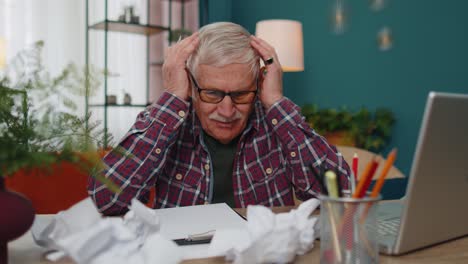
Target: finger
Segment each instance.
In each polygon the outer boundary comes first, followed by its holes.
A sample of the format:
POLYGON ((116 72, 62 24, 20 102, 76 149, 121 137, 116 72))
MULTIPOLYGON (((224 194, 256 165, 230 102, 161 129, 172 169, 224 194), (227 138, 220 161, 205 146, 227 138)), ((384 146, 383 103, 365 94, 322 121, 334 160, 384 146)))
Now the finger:
POLYGON ((183 39, 179 41, 181 42, 176 43, 177 46, 181 48, 184 48, 190 45, 192 42, 197 40, 198 38, 199 32, 196 32, 194 33, 188 37, 187 37, 183 39))
POLYGON ((185 39, 183 39, 180 43, 176 44, 177 46, 172 47, 171 53, 172 51, 173 53, 173 59, 181 63, 184 63, 197 47, 199 42, 198 33, 199 32, 196 32, 189 37, 185 39))
POLYGON ((251 43, 252 47, 257 50, 257 51, 266 64, 264 65, 269 65, 275 62, 275 61, 278 62, 277 56, 275 51, 274 48, 265 42, 262 43, 259 38, 254 37, 251 43), (273 59, 273 60, 270 59, 274 58, 273 59))
POLYGON ((258 49, 261 54, 266 56, 270 55, 270 56, 274 54, 275 53, 275 49, 269 44, 265 41, 257 37, 253 36, 252 37, 253 41, 254 39, 253 43, 258 49))

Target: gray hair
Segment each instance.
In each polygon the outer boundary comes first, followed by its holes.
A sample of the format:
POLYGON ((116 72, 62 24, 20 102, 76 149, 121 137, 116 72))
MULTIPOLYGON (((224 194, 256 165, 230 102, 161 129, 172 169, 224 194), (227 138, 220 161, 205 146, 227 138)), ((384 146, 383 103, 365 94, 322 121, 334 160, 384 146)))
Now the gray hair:
POLYGON ((228 22, 219 22, 206 25, 199 30, 199 37, 200 41, 198 47, 189 58, 187 62, 188 69, 196 76, 198 65, 203 64, 218 67, 236 63, 241 64, 249 64, 251 74, 255 77, 259 70, 259 56, 255 50, 250 46, 250 33, 240 25, 228 22))

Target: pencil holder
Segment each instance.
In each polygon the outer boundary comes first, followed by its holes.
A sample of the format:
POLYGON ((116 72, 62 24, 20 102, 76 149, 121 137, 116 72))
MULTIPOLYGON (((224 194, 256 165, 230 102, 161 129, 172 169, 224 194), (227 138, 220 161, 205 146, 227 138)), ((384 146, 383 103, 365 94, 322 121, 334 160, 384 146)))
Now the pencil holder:
POLYGON ((378 242, 377 244, 378 229, 376 217, 376 210, 381 197, 373 198, 367 197, 358 199, 350 198, 333 198, 328 196, 318 195, 321 201, 320 216, 320 263, 326 264, 359 263, 378 263, 378 242))

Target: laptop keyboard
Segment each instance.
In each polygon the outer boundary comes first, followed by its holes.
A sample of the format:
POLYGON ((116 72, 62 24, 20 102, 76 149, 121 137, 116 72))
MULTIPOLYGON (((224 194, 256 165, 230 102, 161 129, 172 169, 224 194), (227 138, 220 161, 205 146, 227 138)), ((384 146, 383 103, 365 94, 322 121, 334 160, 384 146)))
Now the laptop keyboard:
POLYGON ((400 219, 402 218, 394 218, 392 219, 387 219, 383 220, 379 219, 378 222, 378 231, 379 235, 384 236, 390 236, 388 235, 396 236, 398 232, 400 224, 400 219))

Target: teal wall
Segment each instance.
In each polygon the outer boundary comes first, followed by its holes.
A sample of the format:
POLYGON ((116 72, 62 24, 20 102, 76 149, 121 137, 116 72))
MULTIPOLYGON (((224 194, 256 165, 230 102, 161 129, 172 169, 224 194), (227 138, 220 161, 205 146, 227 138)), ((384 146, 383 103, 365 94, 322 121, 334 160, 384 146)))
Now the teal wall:
MULTIPOLYGON (((331 33, 330 28, 331 0, 210 0, 208 22, 223 21, 231 21, 242 25, 254 34, 256 21, 267 19, 291 19, 303 22, 304 38, 305 72, 284 74, 284 94, 301 106, 305 103, 316 103, 324 107, 339 107, 345 105, 352 109, 357 109, 362 106, 372 109, 379 107, 388 107, 395 113, 397 121, 394 128, 391 144, 384 152, 385 156, 391 147, 396 146, 399 150, 396 165, 408 176, 427 95, 432 90, 449 92, 468 93, 468 17, 465 12, 468 8, 468 1, 460 0, 434 0, 388 1, 388 6, 380 12, 374 12, 368 6, 369 0, 348 1, 348 9, 351 17, 347 33, 338 36, 331 33), (379 51, 376 44, 376 36, 379 29, 384 26, 391 27, 394 38, 394 47, 390 51, 384 52, 379 51)), ((459 117, 461 122, 468 122, 468 117, 459 117)))

